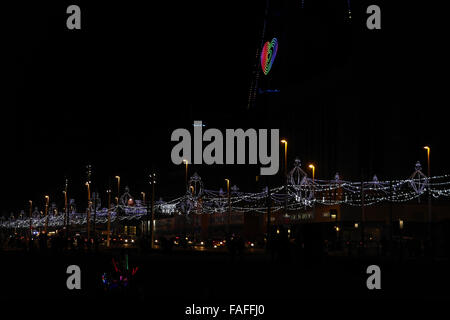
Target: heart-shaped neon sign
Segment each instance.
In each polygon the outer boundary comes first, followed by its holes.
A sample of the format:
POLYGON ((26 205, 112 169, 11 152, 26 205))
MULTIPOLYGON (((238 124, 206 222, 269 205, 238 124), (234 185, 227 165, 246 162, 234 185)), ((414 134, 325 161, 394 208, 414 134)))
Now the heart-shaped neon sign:
POLYGON ((276 56, 277 51, 278 47, 278 43, 277 38, 273 38, 271 42, 266 42, 263 47, 261 54, 261 66, 263 71, 265 75, 267 75, 271 69, 273 63, 276 56))

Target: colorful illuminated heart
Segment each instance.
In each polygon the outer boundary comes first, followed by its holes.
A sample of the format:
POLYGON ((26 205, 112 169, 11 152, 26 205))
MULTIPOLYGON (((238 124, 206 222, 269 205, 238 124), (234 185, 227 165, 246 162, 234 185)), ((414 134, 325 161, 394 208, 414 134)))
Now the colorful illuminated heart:
POLYGON ((273 63, 276 56, 277 51, 278 47, 278 43, 276 38, 273 38, 271 42, 267 42, 264 44, 263 49, 261 53, 261 66, 263 71, 265 75, 267 75, 271 69, 273 63))

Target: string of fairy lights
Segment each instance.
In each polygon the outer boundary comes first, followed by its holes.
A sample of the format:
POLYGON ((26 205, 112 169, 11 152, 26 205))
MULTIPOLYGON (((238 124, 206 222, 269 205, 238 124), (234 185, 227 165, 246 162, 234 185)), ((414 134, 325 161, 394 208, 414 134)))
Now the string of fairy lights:
MULTIPOLYGON (((429 178, 423 174, 421 166, 418 162, 412 175, 408 179, 380 181, 375 175, 371 181, 361 181, 357 182, 341 180, 337 172, 333 180, 320 180, 309 177, 306 172, 302 170, 300 160, 295 160, 293 169, 287 175, 288 185, 275 187, 270 189, 265 188, 259 192, 241 192, 237 186, 233 186, 226 190, 213 190, 205 189, 201 178, 196 172, 189 180, 186 194, 177 198, 167 201, 159 200, 154 202, 156 217, 169 217, 177 215, 243 213, 249 212, 260 213, 266 213, 270 202, 271 213, 286 209, 288 213, 304 212, 315 206, 328 206, 345 205, 357 207, 362 206, 371 206, 384 203, 402 203, 414 201, 418 202, 428 194, 434 199, 450 197, 450 174, 435 176, 429 178)), ((109 213, 112 222, 148 219, 149 206, 141 201, 134 199, 127 187, 118 204, 113 205, 110 209, 97 207, 92 209, 90 215, 90 221, 99 224, 107 223, 109 213)), ((7 228, 29 228, 31 224, 34 228, 43 227, 46 223, 50 227, 60 227, 66 225, 64 210, 59 213, 54 207, 46 217, 36 208, 29 217, 23 211, 19 216, 2 217, 0 221, 0 227, 7 228)), ((87 223, 87 212, 68 211, 67 224, 72 225, 83 225, 87 223)))

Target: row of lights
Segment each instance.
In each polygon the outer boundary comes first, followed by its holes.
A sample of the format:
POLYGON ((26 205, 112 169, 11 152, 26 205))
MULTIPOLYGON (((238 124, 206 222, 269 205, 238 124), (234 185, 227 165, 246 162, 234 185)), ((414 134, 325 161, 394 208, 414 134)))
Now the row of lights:
MULTIPOLYGON (((430 177, 430 153, 431 149, 428 145, 423 147, 427 152, 428 174, 430 177)), ((285 171, 287 168, 286 164, 287 160, 287 147, 288 143, 286 139, 282 139, 280 142, 284 144, 285 150, 285 171)), ((189 164, 188 160, 184 159, 183 162, 186 168, 186 175, 185 173, 186 184, 187 186, 188 164, 189 164)), ((315 167, 312 163, 307 166, 312 170, 312 178, 314 182, 315 176, 315 167)), ((118 195, 120 192, 120 176, 116 175, 114 179, 117 179, 117 185, 118 195)), ((46 216, 47 212, 49 203, 49 195, 44 196, 46 203, 46 216)), ((224 180, 227 182, 227 189, 229 193, 229 186, 230 182, 229 178, 224 180)), ((90 181, 86 182, 86 184, 89 193, 90 185, 90 181)), ((145 204, 145 192, 141 192, 143 200, 145 204)), ((29 200, 30 207, 31 209, 33 201, 29 200)), ((116 197, 117 205, 120 198, 116 197)), ((65 191, 62 192, 66 195, 68 193, 65 191)), ((355 224, 355 228, 358 228, 357 224, 355 224)), ((111 189, 106 192, 111 192, 111 189)), ((90 166, 89 169, 90 171, 90 166)), ((152 181, 155 182, 157 181, 152 181)))

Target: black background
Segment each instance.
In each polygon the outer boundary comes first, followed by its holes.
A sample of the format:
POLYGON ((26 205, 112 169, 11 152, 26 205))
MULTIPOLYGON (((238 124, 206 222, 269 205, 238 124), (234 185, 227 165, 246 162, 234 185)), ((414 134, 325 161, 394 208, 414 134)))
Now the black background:
MULTIPOLYGON (((347 18, 347 1, 305 1, 305 8, 301 11, 301 1, 272 1, 266 42, 276 35, 279 39, 279 51, 270 75, 273 80, 268 84, 281 90, 280 95, 273 95, 250 110, 246 108, 256 49, 260 47, 265 1, 245 1, 154 1, 143 3, 135 1, 68 1, 18 2, 5 7, 8 25, 5 49, 12 53, 7 63, 12 72, 8 76, 2 109, 3 170, 1 183, 5 188, 2 214, 9 214, 25 208, 31 198, 38 207, 44 205, 44 194, 50 194, 51 201, 62 202, 65 175, 70 179, 69 195, 81 202, 84 197, 85 166, 92 163, 94 188, 103 193, 115 175, 120 174, 122 186, 129 185, 135 196, 148 189, 147 174, 153 170, 158 173, 157 197, 174 197, 183 193, 184 167, 172 165, 170 134, 176 128, 192 128, 193 120, 203 120, 209 128, 280 128, 281 135, 289 140, 289 163, 298 156, 305 164, 313 160, 317 165, 316 178, 331 179, 337 170, 345 179, 369 179, 376 173, 380 179, 407 178, 419 159, 426 169, 425 143, 432 147, 432 174, 448 173, 446 97, 448 65, 447 32, 445 11, 431 4, 407 1, 352 1, 352 21, 347 18), (379 4, 382 12, 382 30, 367 30, 365 9, 370 4, 379 4), (68 30, 66 9, 71 3, 81 6, 82 30, 68 30)), ((244 191, 261 188, 255 181, 259 166, 197 166, 190 171, 198 171, 209 189, 225 188, 224 178, 228 177, 244 191)), ((269 182, 274 185, 282 181, 279 175, 269 182)))

